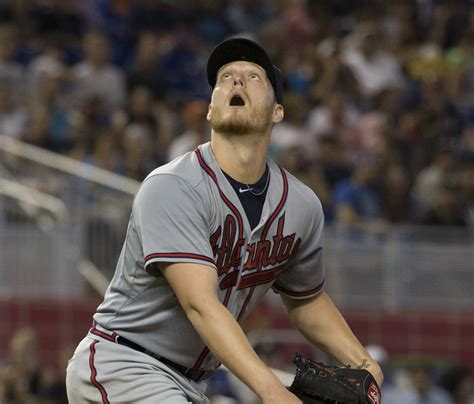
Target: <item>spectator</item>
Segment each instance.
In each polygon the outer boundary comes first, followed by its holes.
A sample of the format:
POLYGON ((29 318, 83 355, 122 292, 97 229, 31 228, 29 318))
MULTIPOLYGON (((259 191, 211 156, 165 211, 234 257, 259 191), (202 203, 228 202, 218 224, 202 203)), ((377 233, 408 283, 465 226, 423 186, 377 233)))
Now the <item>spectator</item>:
MULTIPOLYGON (((154 160, 153 164, 160 165, 166 163, 166 155, 172 135, 169 127, 170 123, 169 121, 173 116, 171 112, 167 110, 164 104, 156 102, 151 91, 148 87, 139 85, 131 89, 130 95, 126 109, 116 111, 113 117, 113 127, 119 131, 123 131, 127 132, 129 127, 134 127, 130 132, 138 133, 137 130, 144 135, 135 138, 140 139, 147 143, 154 160)), ((145 166, 148 166, 150 162, 144 162, 145 166)))
POLYGON ((384 219, 391 223, 407 223, 410 221, 412 213, 411 199, 409 193, 409 188, 410 184, 407 171, 401 164, 394 163, 387 166, 384 172, 380 187, 381 191, 381 208, 384 219))
POLYGON ((376 160, 382 163, 389 163, 393 155, 394 151, 390 146, 388 138, 388 123, 386 117, 383 113, 376 111, 370 111, 360 117, 358 128, 359 138, 358 143, 359 147, 356 156, 357 159, 368 158, 376 160))
POLYGON ((415 173, 428 164, 433 160, 433 154, 440 143, 449 143, 457 140, 461 136, 463 128, 462 118, 446 94, 446 80, 440 75, 430 74, 423 77, 420 81, 421 98, 415 111, 415 118, 417 122, 418 128, 416 136, 412 140, 412 168, 415 173))
POLYGON ((442 49, 447 49, 457 44, 459 40, 469 23, 469 16, 468 3, 461 2, 441 2, 435 5, 433 12, 433 19, 431 23, 429 35, 432 40, 442 49))
POLYGON ((384 395, 383 400, 384 404, 398 404, 402 403, 407 404, 418 404, 422 403, 437 404, 454 404, 445 390, 435 385, 432 380, 431 369, 426 366, 420 365, 418 366, 414 366, 410 371, 409 387, 405 388, 397 388, 384 395))
POLYGON ((276 59, 281 61, 278 65, 284 66, 283 60, 285 54, 288 47, 285 46, 284 43, 285 34, 283 28, 283 22, 279 19, 275 18, 270 20, 265 24, 261 28, 258 32, 258 38, 263 47, 268 50, 268 54, 276 59))
POLYGON ((358 82, 352 70, 346 64, 343 60, 341 53, 341 42, 340 38, 334 37, 329 37, 320 42, 317 48, 317 56, 314 62, 319 65, 318 74, 314 74, 314 83, 312 87, 312 98, 317 102, 323 102, 335 93, 343 93, 351 103, 363 100, 358 82))
POLYGON ((42 38, 47 38, 52 35, 58 35, 70 42, 75 41, 77 37, 81 35, 84 29, 83 8, 83 2, 73 2, 58 0, 50 0, 46 2, 42 1, 30 1, 19 4, 15 4, 15 10, 19 22, 25 24, 21 31, 28 36, 36 36, 35 39, 42 38))
POLYGON ((316 158, 315 160, 318 168, 322 173, 330 189, 333 189, 340 182, 347 179, 351 176, 352 168, 349 162, 348 150, 337 136, 330 134, 320 136, 316 148, 316 158))
POLYGON ((423 34, 422 28, 420 27, 421 23, 419 14, 417 9, 405 3, 397 2, 387 3, 387 14, 383 25, 385 33, 387 37, 386 46, 397 58, 403 71, 406 71, 407 67, 413 59, 418 47, 423 34))
POLYGON ((26 74, 27 78, 28 91, 29 95, 36 98, 40 97, 39 88, 43 79, 53 77, 62 78, 67 75, 66 67, 63 61, 64 55, 62 50, 58 43, 57 44, 52 40, 47 42, 44 51, 34 59, 31 62, 28 66, 26 74))
POLYGON ((159 131, 159 126, 154 111, 155 101, 150 89, 144 86, 136 86, 131 89, 130 94, 126 108, 122 110, 117 110, 112 117, 113 126, 120 130, 132 124, 138 125, 147 133, 149 138, 153 138, 158 137, 159 131))
POLYGON ((61 75, 53 72, 48 73, 44 72, 38 79, 35 91, 37 92, 32 97, 32 102, 46 109, 49 116, 48 132, 46 142, 48 148, 55 152, 62 153, 69 151, 73 147, 72 128, 73 113, 68 105, 66 97, 64 93, 64 81, 61 75))
POLYGON ((86 34, 83 40, 83 47, 85 60, 74 67, 73 72, 75 83, 76 99, 80 105, 86 101, 94 99, 98 99, 109 108, 119 107, 124 105, 126 98, 125 75, 121 70, 109 63, 109 46, 107 38, 103 34, 96 32, 91 32, 86 34))
POLYGON ((359 114, 357 110, 348 102, 344 94, 337 92, 334 93, 320 105, 312 109, 309 116, 309 132, 317 138, 322 135, 331 133, 338 137, 343 143, 346 148, 351 151, 351 160, 355 161, 360 145, 360 134, 358 126, 359 114))
POLYGON ((23 140, 33 145, 49 149, 51 148, 50 137, 50 125, 51 117, 48 109, 46 106, 38 104, 34 104, 31 109, 25 133, 23 137, 23 140))
POLYGON ((313 48, 309 45, 303 48, 290 48, 284 51, 283 58, 283 64, 282 68, 285 72, 286 78, 286 84, 287 92, 292 93, 297 93, 305 97, 306 103, 311 92, 312 83, 318 73, 317 69, 319 68, 313 59, 315 60, 313 48))
POLYGON ((117 173, 123 173, 123 158, 120 149, 119 141, 112 130, 104 130, 97 138, 90 153, 85 155, 84 161, 87 163, 106 170, 117 173))
POLYGON ((447 70, 447 77, 448 83, 447 90, 450 98, 465 117, 466 122, 473 125, 474 117, 474 62, 472 56, 474 52, 474 29, 472 26, 465 31, 458 44, 449 49, 445 54, 447 70))
POLYGON ((0 388, 0 393, 4 395, 0 397, 0 402, 11 403, 32 403, 39 399, 44 398, 45 392, 49 385, 51 376, 51 370, 43 368, 40 364, 39 349, 36 332, 28 328, 23 328, 16 331, 11 338, 9 346, 9 362, 0 372, 0 380, 3 384, 0 388))
POLYGON ((123 159, 123 170, 122 174, 139 181, 143 181, 148 174, 158 165, 164 164, 163 160, 157 164, 160 159, 156 157, 155 149, 149 131, 147 131, 145 127, 138 124, 130 124, 125 128, 122 139, 123 159))
POLYGON ((468 224, 474 225, 474 180, 473 182, 474 174, 474 153, 470 154, 468 154, 461 161, 457 170, 455 182, 458 187, 459 197, 462 199, 463 203, 464 216, 468 222, 468 224))
POLYGON ((461 137, 460 142, 460 147, 462 152, 468 155, 473 156, 474 156, 474 126, 470 126, 470 127, 465 128, 461 137))
POLYGON ((256 32, 268 21, 272 18, 276 18, 277 14, 276 8, 273 2, 268 0, 262 0, 257 2, 253 0, 238 0, 229 3, 226 7, 225 14, 234 33, 235 32, 256 32))
POLYGON ((313 19, 308 13, 307 2, 303 0, 295 0, 291 1, 283 2, 282 20, 287 44, 292 47, 303 47, 311 42, 314 38, 316 31, 315 21, 313 19))
POLYGON ((285 121, 274 126, 271 138, 271 147, 276 155, 284 153, 290 149, 300 147, 299 151, 304 151, 305 147, 302 147, 310 144, 308 121, 309 105, 306 99, 300 94, 293 92, 285 93, 284 101, 285 113, 285 121))
POLYGON ((376 29, 375 26, 367 24, 360 25, 356 30, 353 44, 348 46, 344 52, 343 57, 344 62, 350 67, 358 82, 362 92, 366 97, 370 97, 387 88, 394 87, 398 87, 404 85, 404 79, 401 72, 399 62, 389 51, 384 49, 382 41, 383 37, 381 31, 376 29))
POLYGON ((457 365, 448 369, 443 376, 441 382, 442 387, 449 393, 453 401, 453 404, 470 404, 474 402, 474 375, 472 369, 466 366, 457 365))
POLYGON ((313 190, 318 196, 326 212, 327 212, 330 202, 330 190, 322 172, 311 164, 311 159, 308 158, 307 152, 304 148, 304 145, 299 144, 291 147, 289 147, 280 152, 277 162, 283 167, 299 178, 302 182, 313 190))
POLYGON ((16 107, 14 101, 10 85, 6 83, 0 83, 0 134, 16 138, 22 137, 25 131, 27 120, 27 109, 20 107, 16 107))
POLYGON ((66 390, 66 382, 65 378, 68 361, 72 356, 74 351, 74 345, 70 344, 65 344, 59 351, 57 358, 57 371, 54 378, 52 378, 51 382, 45 389, 44 395, 46 400, 50 400, 46 404, 68 404, 68 400, 66 390))
POLYGON ((146 31, 139 34, 132 62, 127 74, 127 81, 128 91, 130 92, 132 88, 139 86, 144 86, 154 93, 153 95, 156 100, 162 100, 166 94, 166 81, 160 68, 160 63, 159 46, 160 42, 156 34, 150 31, 146 31))
POLYGON ((452 186, 455 184, 444 184, 442 187, 437 200, 433 207, 427 211, 425 215, 421 219, 421 223, 427 225, 450 226, 467 226, 467 219, 464 217, 463 204, 457 189, 452 186))
POLYGON ((383 220, 381 206, 380 195, 374 187, 377 180, 378 166, 372 162, 365 162, 356 166, 350 179, 341 182, 337 184, 334 190, 332 200, 332 204, 337 222, 351 228, 379 233, 387 230, 387 223, 383 220))
POLYGON ((199 35, 205 41, 211 43, 217 43, 222 41, 231 33, 230 26, 222 9, 222 2, 218 0, 202 0, 198 2, 193 14, 197 17, 195 21, 199 35))
POLYGON ((208 104, 203 100, 195 100, 188 103, 184 108, 182 115, 182 121, 184 124, 184 132, 175 139, 173 141, 170 145, 168 152, 168 161, 170 161, 186 152, 194 150, 198 145, 207 142, 209 139, 209 125, 207 120, 208 104))
POLYGON ((143 30, 159 33, 168 32, 172 32, 181 19, 188 18, 187 6, 189 8, 189 2, 183 2, 178 6, 173 2, 165 0, 141 0, 140 2, 136 2, 133 14, 133 23, 134 31, 143 30))
POLYGON ((176 31, 172 43, 167 52, 163 54, 162 61, 163 72, 167 80, 167 93, 169 105, 178 105, 196 98, 205 98, 209 96, 209 89, 203 73, 205 61, 203 54, 204 50, 208 49, 205 43, 193 25, 189 25, 182 24, 176 31))
POLYGON ((449 177, 453 175, 455 163, 455 159, 452 151, 448 148, 443 147, 439 150, 436 157, 432 163, 418 174, 415 180, 414 189, 414 193, 416 204, 418 218, 422 217, 429 211, 439 204, 444 186, 447 182, 449 177))
POLYGON ((12 95, 15 104, 22 100, 24 93, 24 68, 18 63, 13 60, 13 55, 15 43, 15 30, 11 25, 3 24, 0 27, 0 82, 4 85, 8 85, 11 89, 15 89, 15 91, 12 95))
POLYGON ((106 0, 97 0, 93 1, 86 0, 91 3, 86 9, 89 24, 89 28, 104 33, 111 45, 111 52, 113 61, 122 67, 127 62, 133 47, 133 39, 134 31, 133 20, 135 8, 135 2, 131 0, 114 1, 106 0))

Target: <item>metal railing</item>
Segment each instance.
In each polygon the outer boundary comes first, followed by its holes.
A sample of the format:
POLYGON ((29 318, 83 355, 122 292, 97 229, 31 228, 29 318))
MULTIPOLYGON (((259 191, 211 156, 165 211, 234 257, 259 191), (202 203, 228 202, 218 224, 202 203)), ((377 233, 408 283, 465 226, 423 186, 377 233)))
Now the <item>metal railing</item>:
POLYGON ((326 256, 327 288, 333 298, 342 306, 353 307, 389 309, 410 308, 474 309, 474 231, 469 228, 454 228, 411 226, 394 227, 386 234, 377 236, 332 228, 326 230, 326 256))
MULTIPOLYGON (((22 185, 14 181, 6 179, 0 178, 0 194, 14 199, 36 209, 42 209, 51 213, 57 220, 61 220, 65 218, 67 214, 67 210, 66 206, 62 200, 56 197, 44 193, 27 186, 22 185)), ((37 211, 30 211, 30 215, 34 215, 37 211)))
POLYGON ((0 296, 69 296, 80 295, 90 287, 101 294, 112 272, 134 196, 139 186, 139 182, 113 173, 98 167, 0 135, 0 296))
POLYGON ((86 180, 121 192, 133 196, 139 188, 139 182, 134 180, 71 158, 31 145, 4 135, 0 135, 0 150, 11 155, 39 164, 72 176, 82 178, 86 180))

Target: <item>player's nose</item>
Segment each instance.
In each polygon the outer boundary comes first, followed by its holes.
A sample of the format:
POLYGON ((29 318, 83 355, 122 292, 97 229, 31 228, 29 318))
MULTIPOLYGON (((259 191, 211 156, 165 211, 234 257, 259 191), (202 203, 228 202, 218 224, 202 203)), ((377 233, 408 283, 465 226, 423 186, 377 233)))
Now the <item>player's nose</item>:
POLYGON ((244 87, 245 85, 245 83, 241 75, 237 74, 234 77, 234 86, 240 86, 244 87))

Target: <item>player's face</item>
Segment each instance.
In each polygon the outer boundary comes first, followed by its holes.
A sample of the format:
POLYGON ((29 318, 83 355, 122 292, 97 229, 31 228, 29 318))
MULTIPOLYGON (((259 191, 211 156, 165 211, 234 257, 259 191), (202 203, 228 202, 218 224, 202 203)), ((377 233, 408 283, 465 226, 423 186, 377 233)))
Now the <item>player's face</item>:
POLYGON ((279 122, 283 118, 281 105, 275 103, 275 97, 273 88, 267 77, 265 70, 253 63, 242 61, 228 63, 219 70, 209 109, 208 119, 211 123, 213 130, 220 133, 238 134, 255 133, 263 133, 269 131, 273 123, 279 122))

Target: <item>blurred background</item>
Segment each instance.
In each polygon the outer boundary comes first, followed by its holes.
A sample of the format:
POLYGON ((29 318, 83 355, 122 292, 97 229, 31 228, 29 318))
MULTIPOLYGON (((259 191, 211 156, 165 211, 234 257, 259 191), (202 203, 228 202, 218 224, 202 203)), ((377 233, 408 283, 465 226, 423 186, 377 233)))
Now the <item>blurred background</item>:
MULTIPOLYGON (((205 117, 211 92, 204 73, 208 54, 218 42, 232 35, 248 36, 261 42, 285 74, 285 121, 274 127, 270 155, 317 192, 325 211, 327 288, 356 334, 385 369, 384 403, 474 403, 474 96, 473 9, 471 1, 413 0, 305 0, 1 0, 0 5, 0 403, 65 403, 64 368, 74 348, 90 327, 91 317, 112 275, 124 237, 134 193, 149 171, 209 140, 210 129, 205 117)), ((252 344, 268 365, 292 372, 291 356, 296 350, 319 360, 331 361, 296 333, 282 311, 277 295, 269 295, 244 325, 252 344)), ((253 403, 254 397, 222 370, 209 382, 209 393, 215 403, 253 403)))

